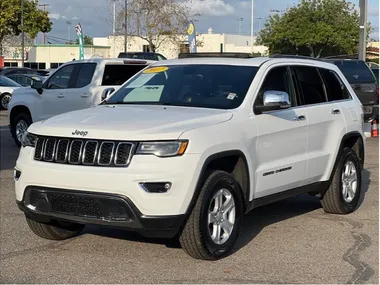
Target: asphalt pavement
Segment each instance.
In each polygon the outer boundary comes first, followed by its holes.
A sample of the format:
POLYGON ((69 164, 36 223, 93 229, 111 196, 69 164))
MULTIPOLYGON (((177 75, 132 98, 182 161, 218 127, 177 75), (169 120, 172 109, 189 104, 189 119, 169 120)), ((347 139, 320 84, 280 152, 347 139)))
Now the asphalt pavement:
POLYGON ((28 229, 23 213, 16 207, 13 177, 13 168, 18 155, 18 150, 14 145, 7 127, 7 113, 2 110, 0 118, 1 153, 0 186, 0 283, 162 283, 302 283, 379 284, 379 166, 378 139, 368 138, 365 168, 363 175, 363 202, 358 210, 347 216, 331 215, 324 213, 317 198, 306 195, 290 199, 254 210, 245 217, 243 226, 234 254, 222 260, 211 262, 195 260, 186 255, 177 244, 165 240, 147 239, 129 232, 92 226, 86 228, 79 237, 60 242, 45 240, 37 237, 28 229))

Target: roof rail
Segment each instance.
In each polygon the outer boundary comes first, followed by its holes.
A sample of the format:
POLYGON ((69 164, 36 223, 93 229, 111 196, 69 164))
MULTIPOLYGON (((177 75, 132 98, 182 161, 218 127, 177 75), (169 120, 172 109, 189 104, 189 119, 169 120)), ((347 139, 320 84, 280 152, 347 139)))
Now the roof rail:
POLYGON ((223 52, 201 52, 199 53, 180 53, 178 56, 179 59, 186 58, 194 58, 209 57, 213 57, 232 58, 250 58, 255 57, 249 53, 243 53, 223 52))
POLYGON ((307 56, 293 55, 277 54, 269 56, 269 58, 286 58, 303 59, 314 60, 321 61, 321 59, 307 56))

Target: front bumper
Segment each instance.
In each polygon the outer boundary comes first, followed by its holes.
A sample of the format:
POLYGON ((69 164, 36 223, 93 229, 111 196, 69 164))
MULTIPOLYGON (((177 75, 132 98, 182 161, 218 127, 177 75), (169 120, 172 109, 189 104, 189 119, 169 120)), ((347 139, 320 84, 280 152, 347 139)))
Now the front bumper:
POLYGON ((170 238, 175 236, 179 231, 185 220, 185 215, 165 216, 149 216, 142 214, 132 202, 125 196, 103 193, 94 193, 83 191, 76 191, 63 189, 29 186, 25 191, 24 197, 22 201, 17 201, 18 207, 31 219, 43 223, 48 223, 52 220, 58 220, 72 222, 82 224, 90 224, 99 225, 116 228, 121 228, 135 231, 145 236, 152 237, 170 238))

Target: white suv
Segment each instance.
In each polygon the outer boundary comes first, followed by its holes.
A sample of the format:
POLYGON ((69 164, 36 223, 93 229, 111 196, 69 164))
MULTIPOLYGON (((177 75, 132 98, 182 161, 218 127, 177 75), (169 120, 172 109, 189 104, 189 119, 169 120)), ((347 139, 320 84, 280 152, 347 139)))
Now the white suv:
POLYGON ((59 240, 72 237, 80 232, 87 223, 129 229, 147 236, 178 238, 184 250, 192 257, 202 259, 217 259, 229 254, 238 236, 243 215, 256 207, 300 194, 308 193, 320 197, 323 208, 327 213, 346 214, 356 210, 361 190, 361 173, 364 161, 363 113, 361 104, 344 76, 335 65, 319 61, 293 58, 258 58, 250 59, 201 58, 170 60, 154 64, 135 75, 98 107, 63 114, 31 125, 22 140, 22 145, 14 173, 17 204, 24 213, 32 231, 43 238, 59 240))

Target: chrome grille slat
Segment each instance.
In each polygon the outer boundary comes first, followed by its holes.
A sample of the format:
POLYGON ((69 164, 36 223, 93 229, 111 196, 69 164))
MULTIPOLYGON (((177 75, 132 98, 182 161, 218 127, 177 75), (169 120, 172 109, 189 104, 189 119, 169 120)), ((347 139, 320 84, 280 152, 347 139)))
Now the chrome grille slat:
POLYGON ((87 139, 78 139, 51 137, 46 137, 38 136, 35 147, 34 160, 45 162, 65 164, 70 164, 88 166, 117 167, 126 167, 130 164, 136 144, 130 142, 103 140, 87 139))

